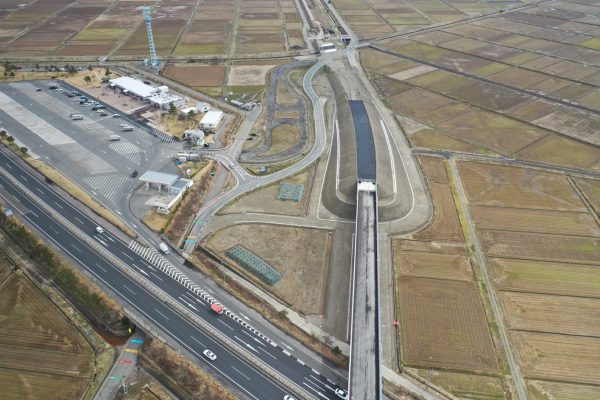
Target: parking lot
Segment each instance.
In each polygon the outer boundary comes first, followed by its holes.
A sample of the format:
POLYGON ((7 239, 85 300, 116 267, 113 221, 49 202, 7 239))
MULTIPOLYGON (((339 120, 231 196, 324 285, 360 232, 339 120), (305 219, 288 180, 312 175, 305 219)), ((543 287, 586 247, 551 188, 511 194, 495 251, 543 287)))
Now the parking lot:
MULTIPOLYGON (((66 94, 77 89, 59 81, 57 89, 49 89, 49 83, 54 81, 41 80, 0 84, 0 125, 21 144, 92 194, 108 207, 118 210, 126 206, 127 196, 136 185, 137 180, 130 175, 137 170, 140 174, 149 169, 161 169, 168 161, 167 157, 181 146, 177 143, 172 143, 171 137, 138 122, 106 104, 100 102, 104 108, 96 111, 90 102, 80 104, 80 96, 70 97, 66 94), (124 130, 125 125, 131 127, 130 131, 124 130)), ((98 100, 88 96, 92 102, 98 100)))

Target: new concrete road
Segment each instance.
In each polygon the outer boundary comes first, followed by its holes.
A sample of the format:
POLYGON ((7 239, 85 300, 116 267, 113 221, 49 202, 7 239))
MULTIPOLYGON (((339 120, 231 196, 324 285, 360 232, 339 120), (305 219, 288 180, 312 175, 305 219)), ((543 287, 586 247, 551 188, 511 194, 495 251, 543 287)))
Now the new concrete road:
POLYGON ((373 182, 359 183, 357 195, 356 229, 355 238, 353 268, 354 273, 352 288, 352 315, 350 348, 350 368, 349 395, 352 400, 373 400, 381 398, 382 388, 380 356, 380 348, 378 275, 377 216, 377 194, 373 182))
MULTIPOLYGON (((305 75, 303 79, 303 86, 304 90, 311 100, 314 118, 315 142, 310 151, 304 158, 294 165, 264 177, 258 177, 254 179, 246 179, 236 168, 232 168, 232 171, 236 177, 237 181, 237 185, 231 190, 223 194, 206 205, 199 211, 196 217, 188 236, 195 238, 200 239, 202 230, 208 220, 213 217, 218 210, 234 199, 248 192, 277 181, 304 169, 318 159, 321 155, 325 147, 326 140, 325 129, 325 120, 322 107, 319 99, 312 86, 312 81, 316 73, 324 66, 333 60, 342 56, 346 52, 337 52, 329 55, 321 60, 310 68, 305 75)), ((193 240, 186 242, 184 249, 185 253, 191 254, 197 242, 193 240)), ((351 45, 346 51, 354 51, 351 45)), ((237 162, 233 164, 237 166, 237 162)))
POLYGON ((287 391, 272 378, 234 352, 188 318, 185 313, 190 313, 205 321, 211 330, 227 338, 250 353, 258 362, 266 364, 315 398, 335 399, 336 377, 314 361, 297 359, 285 348, 276 344, 239 318, 227 315, 215 315, 209 308, 209 303, 190 288, 189 282, 184 285, 161 270, 162 264, 157 259, 142 255, 131 243, 126 243, 106 230, 99 235, 96 231, 97 223, 60 196, 48 185, 10 156, 0 152, 0 191, 8 204, 30 224, 41 232, 116 296, 123 304, 162 336, 172 340, 200 360, 203 365, 234 385, 239 391, 249 398, 258 399, 281 399, 287 391), (113 256, 129 268, 134 274, 125 273, 110 260, 113 256), (205 349, 209 349, 218 356, 215 361, 208 361, 202 354, 205 349), (79 229, 77 235, 64 227, 69 224, 79 229), (177 308, 164 299, 169 296, 177 302, 177 308), (38 202, 46 203, 44 207, 39 206, 38 202), (138 275, 141 279, 130 278, 138 275))

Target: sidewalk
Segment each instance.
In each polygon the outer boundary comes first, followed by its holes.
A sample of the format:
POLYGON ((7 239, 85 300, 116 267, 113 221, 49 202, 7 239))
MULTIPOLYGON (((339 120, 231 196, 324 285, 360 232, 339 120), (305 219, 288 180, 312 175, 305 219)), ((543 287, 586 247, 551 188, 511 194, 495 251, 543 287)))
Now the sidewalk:
POLYGON ((129 376, 137 369, 137 354, 144 340, 145 334, 139 330, 130 337, 128 341, 124 344, 121 352, 113 367, 94 398, 96 400, 110 400, 114 399, 119 389, 122 387, 126 388, 129 383, 129 376))

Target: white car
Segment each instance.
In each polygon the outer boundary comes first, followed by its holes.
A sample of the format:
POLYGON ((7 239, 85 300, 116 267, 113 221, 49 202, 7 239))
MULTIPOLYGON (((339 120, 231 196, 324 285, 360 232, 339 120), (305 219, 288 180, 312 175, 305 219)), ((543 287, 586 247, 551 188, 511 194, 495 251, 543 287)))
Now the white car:
POLYGON ((285 395, 283 398, 283 400, 296 400, 295 398, 290 395, 285 395))
POLYGON ((100 234, 104 233, 104 229, 102 227, 98 226, 96 227, 96 231, 99 235, 100 234))
POLYGON ((207 349, 203 351, 203 355, 207 358, 212 361, 216 360, 217 356, 211 351, 207 349))
POLYGON ((334 392, 340 398, 344 400, 346 400, 348 399, 348 395, 347 392, 339 388, 336 388, 334 392))

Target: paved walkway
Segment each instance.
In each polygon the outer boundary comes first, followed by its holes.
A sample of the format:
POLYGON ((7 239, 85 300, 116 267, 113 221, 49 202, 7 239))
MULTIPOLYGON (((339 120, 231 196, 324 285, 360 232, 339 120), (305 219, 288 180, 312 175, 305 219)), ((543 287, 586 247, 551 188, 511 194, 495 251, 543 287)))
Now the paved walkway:
POLYGON ((122 386, 125 387, 129 384, 129 376, 135 371, 137 362, 138 352, 144 340, 144 333, 138 330, 135 334, 132 335, 122 349, 116 362, 94 398, 96 400, 110 400, 114 399, 118 391, 122 386))

